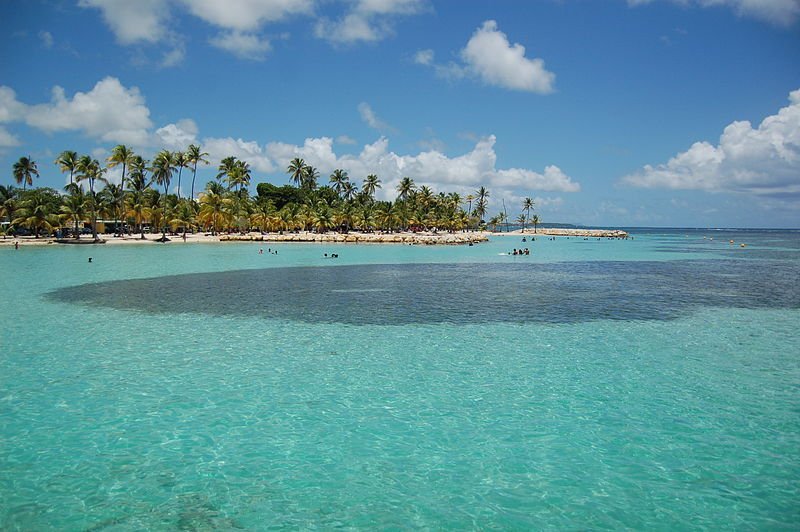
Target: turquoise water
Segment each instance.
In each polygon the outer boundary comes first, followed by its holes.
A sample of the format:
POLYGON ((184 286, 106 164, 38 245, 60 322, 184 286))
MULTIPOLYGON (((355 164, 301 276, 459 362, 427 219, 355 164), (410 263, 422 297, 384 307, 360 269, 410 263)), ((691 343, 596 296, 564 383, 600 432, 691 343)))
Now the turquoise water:
POLYGON ((800 518, 800 236, 798 232, 654 230, 634 232, 634 241, 550 240, 523 243, 509 236, 471 247, 214 244, 0 249, 0 279, 5 311, 0 336, 0 529, 139 530, 143 529, 386 528, 617 529, 796 529, 800 518), (518 258, 501 254, 525 245, 532 255, 518 258), (323 259, 323 253, 339 252, 340 259, 323 259))

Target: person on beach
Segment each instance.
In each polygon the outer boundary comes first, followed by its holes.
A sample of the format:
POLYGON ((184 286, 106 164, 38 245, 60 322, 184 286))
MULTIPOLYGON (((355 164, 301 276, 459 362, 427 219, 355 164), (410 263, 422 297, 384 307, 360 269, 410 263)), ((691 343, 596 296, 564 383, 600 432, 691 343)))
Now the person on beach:
POLYGON ((15 241, 14 246, 16 251, 17 250, 19 249, 19 243, 15 241))

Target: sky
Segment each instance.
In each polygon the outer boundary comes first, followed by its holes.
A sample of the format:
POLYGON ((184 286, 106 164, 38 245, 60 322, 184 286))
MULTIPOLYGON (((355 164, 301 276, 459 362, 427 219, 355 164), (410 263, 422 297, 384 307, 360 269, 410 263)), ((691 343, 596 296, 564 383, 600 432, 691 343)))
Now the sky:
POLYGON ((69 179, 52 163, 62 150, 72 150, 104 160, 113 146, 123 143, 149 159, 159 149, 180 150, 195 142, 208 152, 211 164, 197 171, 199 184, 214 178, 219 160, 230 155, 247 161, 253 170, 251 190, 258 182, 289 184, 286 166, 296 156, 317 168, 325 181, 334 169, 343 168, 357 185, 370 173, 383 180, 378 199, 394 199, 398 181, 405 176, 436 191, 470 193, 483 185, 490 190, 489 214, 505 209, 515 218, 525 197, 532 197, 541 221, 596 226, 749 227, 800 228, 800 0, 105 0, 0 0, 0 169, 0 184, 13 184, 12 164, 24 155, 36 160, 41 174, 35 185, 62 188, 69 179))

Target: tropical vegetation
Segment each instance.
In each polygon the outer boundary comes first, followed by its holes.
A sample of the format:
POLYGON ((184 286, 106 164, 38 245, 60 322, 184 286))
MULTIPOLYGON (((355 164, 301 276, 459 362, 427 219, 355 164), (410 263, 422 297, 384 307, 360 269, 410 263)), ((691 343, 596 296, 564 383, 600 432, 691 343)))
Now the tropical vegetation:
MULTIPOLYGON (((59 230, 77 239, 83 231, 91 231, 92 238, 98 239, 98 220, 102 219, 117 235, 138 233, 143 240, 146 232, 161 233, 161 239, 167 240, 167 233, 208 232, 288 231, 343 232, 354 230, 369 232, 477 230, 487 225, 495 229, 508 218, 502 213, 485 221, 490 192, 483 186, 464 197, 457 193, 434 192, 429 186, 417 186, 412 177, 403 177, 397 186, 394 201, 377 200, 376 193, 383 188, 383 181, 375 174, 366 175, 359 183, 343 169, 336 169, 326 178, 301 158, 292 159, 285 170, 289 183, 281 186, 263 182, 255 186, 255 194, 251 194, 252 170, 247 162, 232 156, 220 160, 215 177, 195 196, 195 185, 198 166, 208 164, 207 153, 195 144, 180 152, 161 150, 149 162, 124 144, 112 148, 104 167, 97 158, 72 151, 63 151, 54 162, 59 171, 70 177, 62 192, 51 188, 32 188, 33 178, 39 176, 38 164, 29 157, 21 157, 13 166, 13 178, 22 188, 0 185, 0 221, 5 232, 18 233, 23 229, 36 237, 59 230), (190 194, 183 193, 181 182, 184 168, 191 172, 190 194)), ((539 217, 531 214, 534 201, 525 197, 517 223, 538 225, 539 217)))

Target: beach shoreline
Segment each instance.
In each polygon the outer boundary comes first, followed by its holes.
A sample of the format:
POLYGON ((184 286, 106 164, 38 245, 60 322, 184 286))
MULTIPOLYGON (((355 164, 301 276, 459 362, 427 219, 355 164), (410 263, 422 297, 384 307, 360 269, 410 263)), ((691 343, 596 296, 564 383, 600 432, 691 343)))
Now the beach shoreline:
MULTIPOLYGON (((477 231, 473 232, 422 232, 368 233, 360 232, 338 233, 332 232, 326 233, 300 232, 270 233, 251 232, 243 234, 239 233, 225 233, 214 235, 207 233, 187 233, 185 241, 182 234, 168 235, 169 241, 164 244, 215 243, 238 242, 259 242, 282 243, 298 242, 313 243, 362 243, 428 245, 466 245, 484 242, 495 236, 534 236, 592 237, 603 238, 625 238, 629 235, 625 231, 604 229, 575 229, 541 228, 535 232, 529 229, 506 232, 477 231)), ((36 238, 31 236, 17 237, 6 236, 0 240, 0 246, 9 246, 78 245, 93 245, 91 238, 83 237, 77 242, 64 242, 70 239, 58 239, 51 237, 36 238)), ((101 235, 99 245, 127 245, 162 244, 160 234, 146 234, 144 240, 137 234, 120 237, 109 235, 101 235)))

